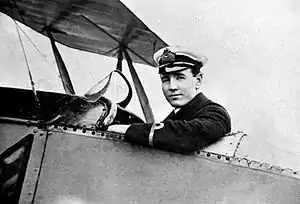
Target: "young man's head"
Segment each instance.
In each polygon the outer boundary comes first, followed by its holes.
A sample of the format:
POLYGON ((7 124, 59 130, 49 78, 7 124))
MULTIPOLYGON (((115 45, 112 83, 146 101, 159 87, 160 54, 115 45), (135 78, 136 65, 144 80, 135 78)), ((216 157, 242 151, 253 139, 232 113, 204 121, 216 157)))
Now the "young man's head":
POLYGON ((167 100, 173 107, 177 108, 181 107, 185 105, 193 99, 200 92, 200 87, 202 80, 203 75, 200 70, 207 61, 206 57, 202 55, 198 55, 194 53, 187 51, 182 48, 178 47, 168 47, 162 49, 158 51, 154 54, 154 59, 157 63, 159 67, 159 72, 162 84, 162 89, 165 96, 167 100))
POLYGON ((176 108, 184 106, 186 104, 194 98, 200 91, 200 87, 202 79, 202 74, 193 75, 191 68, 187 68, 189 69, 185 69, 178 71, 161 74, 160 74, 162 85, 162 90, 167 100, 172 106, 176 108))

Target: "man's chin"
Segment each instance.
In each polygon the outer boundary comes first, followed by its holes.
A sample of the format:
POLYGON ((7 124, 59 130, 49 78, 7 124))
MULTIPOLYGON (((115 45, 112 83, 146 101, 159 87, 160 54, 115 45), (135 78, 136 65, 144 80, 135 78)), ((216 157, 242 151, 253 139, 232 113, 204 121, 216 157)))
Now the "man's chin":
POLYGON ((184 104, 182 102, 178 101, 169 101, 170 105, 175 108, 179 108, 183 106, 184 104))

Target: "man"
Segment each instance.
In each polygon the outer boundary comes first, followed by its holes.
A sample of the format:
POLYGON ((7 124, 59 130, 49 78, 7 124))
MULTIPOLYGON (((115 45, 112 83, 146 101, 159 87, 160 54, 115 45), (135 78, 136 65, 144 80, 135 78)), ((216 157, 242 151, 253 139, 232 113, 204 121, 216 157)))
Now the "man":
POLYGON ((158 66, 162 85, 162 90, 167 101, 175 108, 173 112, 169 114, 163 122, 159 123, 146 123, 126 125, 113 125, 108 127, 108 131, 112 131, 121 133, 125 133, 124 140, 128 142, 146 146, 152 146, 156 148, 162 149, 179 153, 189 153, 203 148, 217 141, 231 131, 231 124, 230 117, 226 110, 220 105, 206 98, 200 89, 203 75, 200 69, 204 66, 207 61, 206 57, 202 55, 196 54, 180 47, 167 47, 157 51, 154 55, 154 59, 158 66))

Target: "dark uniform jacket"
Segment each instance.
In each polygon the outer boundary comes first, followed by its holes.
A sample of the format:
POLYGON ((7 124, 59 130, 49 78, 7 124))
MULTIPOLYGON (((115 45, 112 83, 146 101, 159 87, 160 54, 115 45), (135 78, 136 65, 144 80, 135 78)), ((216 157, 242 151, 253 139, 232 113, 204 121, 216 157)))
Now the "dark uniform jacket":
MULTIPOLYGON (((153 141, 153 147, 169 151, 180 153, 189 153, 203 148, 217 141, 231 131, 231 124, 230 117, 226 110, 220 105, 210 100, 200 92, 198 95, 187 104, 180 109, 176 114, 173 112, 167 116, 160 126, 162 128, 154 130, 153 141)), ((133 143, 146 146, 149 146, 149 134, 153 123, 137 123, 131 125, 128 129, 125 134, 124 140, 133 143)))

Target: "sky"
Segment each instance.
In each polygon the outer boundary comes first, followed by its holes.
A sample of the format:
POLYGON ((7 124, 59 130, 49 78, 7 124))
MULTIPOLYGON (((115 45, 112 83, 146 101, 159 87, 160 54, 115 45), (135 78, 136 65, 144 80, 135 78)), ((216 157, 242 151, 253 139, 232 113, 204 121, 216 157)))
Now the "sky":
MULTIPOLYGON (((146 25, 166 42, 171 45, 180 45, 192 48, 202 53, 208 57, 208 63, 203 69, 204 75, 203 92, 211 99, 223 105, 231 115, 233 131, 241 130, 248 134, 240 147, 240 155, 252 159, 270 163, 286 168, 300 169, 300 127, 298 123, 300 119, 300 88, 297 82, 300 77, 300 2, 296 0, 254 0, 250 1, 242 0, 197 0, 183 1, 167 0, 163 1, 153 0, 121 0, 124 4, 138 16, 146 25)), ((27 70, 14 22, 6 16, 0 13, 0 85, 26 88, 30 88, 27 70)), ((116 66, 116 60, 110 58, 71 49, 58 45, 70 73, 77 94, 83 94, 116 66)), ((35 48, 23 34, 22 37, 35 83, 38 89, 63 92, 54 59, 48 39, 22 26, 24 30, 33 41, 40 51, 35 48)), ((157 121, 162 120, 172 109, 165 100, 161 90, 159 77, 155 68, 135 64, 136 70, 142 81, 157 121)), ((137 106, 138 102, 135 97, 127 109, 141 115, 141 109, 137 106)), ((128 69, 124 69, 124 73, 130 78, 128 69)))

